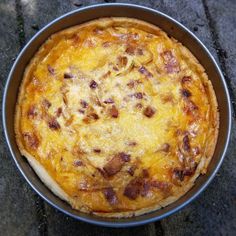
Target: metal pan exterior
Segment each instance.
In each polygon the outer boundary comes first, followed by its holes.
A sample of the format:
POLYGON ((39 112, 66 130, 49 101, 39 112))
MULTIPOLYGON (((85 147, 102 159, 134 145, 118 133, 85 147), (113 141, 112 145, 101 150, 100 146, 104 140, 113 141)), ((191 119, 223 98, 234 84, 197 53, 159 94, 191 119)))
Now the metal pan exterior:
POLYGON ((100 4, 82 8, 68 13, 58 18, 47 25, 34 36, 21 51, 14 64, 9 74, 5 87, 2 106, 2 115, 4 132, 9 149, 16 164, 21 173, 33 189, 45 200, 54 207, 68 215, 82 221, 98 225, 110 227, 130 227, 144 224, 159 220, 172 214, 184 207, 197 197, 207 186, 211 181, 220 167, 225 155, 229 141, 231 129, 231 103, 227 87, 222 73, 216 62, 208 50, 194 34, 181 24, 172 18, 158 11, 146 7, 130 4, 123 4, 116 3, 112 4, 100 4), (170 35, 178 40, 192 52, 203 66, 213 85, 218 102, 220 114, 220 119, 219 136, 216 147, 215 153, 209 166, 207 174, 198 178, 193 188, 183 196, 175 202, 168 206, 153 212, 143 215, 125 219, 109 219, 83 213, 72 209, 68 204, 57 197, 42 183, 30 166, 25 158, 22 158, 16 143, 14 129, 14 123, 15 105, 17 100, 18 92, 25 68, 35 53, 50 35, 63 29, 91 20, 102 17, 108 17, 110 16, 131 17, 146 21, 158 26, 170 35))

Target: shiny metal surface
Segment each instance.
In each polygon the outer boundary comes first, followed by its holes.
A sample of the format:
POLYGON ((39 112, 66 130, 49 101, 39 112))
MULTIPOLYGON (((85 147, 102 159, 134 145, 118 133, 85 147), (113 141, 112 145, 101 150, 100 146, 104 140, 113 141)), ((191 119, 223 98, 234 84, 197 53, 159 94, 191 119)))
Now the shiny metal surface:
POLYGON ((36 192, 51 205, 68 215, 80 220, 94 224, 112 227, 126 227, 139 225, 159 220, 176 212, 188 204, 200 194, 207 186, 214 177, 222 162, 228 145, 231 128, 231 105, 229 95, 223 75, 214 59, 206 48, 187 28, 168 16, 160 12, 145 7, 128 4, 103 4, 82 8, 64 15, 58 18, 46 26, 33 37, 23 49, 17 58, 10 72, 5 88, 2 113, 4 131, 9 148, 16 164, 18 168, 27 181, 36 192), (214 155, 209 167, 207 174, 198 178, 195 185, 189 192, 174 203, 162 209, 141 216, 125 219, 107 219, 82 213, 74 210, 66 203, 54 195, 39 179, 26 160, 21 155, 16 144, 14 130, 14 114, 18 91, 22 78, 24 70, 29 61, 40 46, 50 35, 65 28, 97 18, 110 16, 121 16, 137 18, 151 23, 161 28, 186 46, 190 49, 204 67, 213 85, 217 97, 220 114, 220 118, 219 137, 214 155))

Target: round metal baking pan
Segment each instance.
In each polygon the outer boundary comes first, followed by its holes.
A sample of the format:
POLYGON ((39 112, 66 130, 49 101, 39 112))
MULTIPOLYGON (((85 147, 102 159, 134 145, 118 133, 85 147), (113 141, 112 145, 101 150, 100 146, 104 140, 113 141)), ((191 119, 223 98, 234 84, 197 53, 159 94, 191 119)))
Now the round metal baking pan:
POLYGON ((112 227, 124 227, 135 226, 148 223, 162 219, 176 212, 188 204, 200 194, 207 186, 213 178, 218 170, 222 162, 225 155, 229 140, 231 127, 231 107, 230 98, 224 78, 216 62, 207 49, 196 36, 180 23, 168 16, 160 12, 146 7, 129 4, 104 4, 86 7, 70 12, 58 18, 50 23, 37 33, 27 44, 23 49, 17 58, 10 72, 5 88, 2 107, 3 123, 4 131, 9 148, 16 164, 21 173, 33 189, 45 200, 50 204, 59 210, 72 217, 79 220, 98 225, 112 227), (60 199, 56 196, 43 184, 25 159, 21 156, 16 143, 14 129, 14 119, 15 107, 19 88, 25 67, 43 42, 52 34, 66 28, 91 20, 102 17, 108 17, 110 16, 131 17, 143 20, 156 25, 175 38, 188 48, 196 57, 204 67, 213 85, 217 97, 220 114, 220 119, 219 136, 213 158, 209 166, 207 174, 199 177, 196 182, 193 188, 177 201, 168 206, 153 212, 140 216, 124 219, 109 219, 83 213, 72 209, 70 205, 60 199))

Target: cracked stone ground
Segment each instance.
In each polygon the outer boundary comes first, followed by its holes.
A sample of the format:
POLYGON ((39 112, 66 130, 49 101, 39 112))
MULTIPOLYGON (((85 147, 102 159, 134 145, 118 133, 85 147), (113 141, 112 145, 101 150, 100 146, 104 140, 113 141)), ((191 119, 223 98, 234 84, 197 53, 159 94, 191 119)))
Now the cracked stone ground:
MULTIPOLYGON (((208 48, 218 62, 225 76, 231 96, 234 109, 233 118, 233 129, 230 145, 222 167, 213 181, 203 194, 199 198, 179 212, 161 221, 143 226, 126 229, 112 229, 94 226, 70 218, 59 212, 50 206, 35 194, 20 174, 13 161, 4 140, 3 133, 0 137, 0 207, 0 235, 81 235, 143 235, 222 235, 236 235, 236 149, 236 119, 235 115, 236 79, 236 0, 230 0, 181 0, 175 1, 167 0, 153 1, 155 0, 145 1, 137 0, 133 1, 119 1, 121 2, 141 4, 161 11, 175 18, 189 28, 208 48)), ((0 76, 1 80, 0 85, 1 100, 4 86, 9 70, 20 50, 31 37, 41 28, 49 22, 62 14, 80 7, 94 4, 114 1, 88 0, 84 1, 64 0, 0 0, 0 76)), ((0 128, 2 132, 2 122, 0 128)))

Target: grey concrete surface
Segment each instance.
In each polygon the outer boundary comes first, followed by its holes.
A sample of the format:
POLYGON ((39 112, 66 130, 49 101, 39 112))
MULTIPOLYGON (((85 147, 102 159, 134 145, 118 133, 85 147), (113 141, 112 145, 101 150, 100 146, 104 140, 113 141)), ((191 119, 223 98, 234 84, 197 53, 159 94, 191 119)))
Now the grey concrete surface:
MULTIPOLYGON (((128 229, 111 229, 94 226, 74 220, 57 211, 37 196, 21 176, 13 162, 4 140, 3 133, 0 138, 0 235, 109 235, 169 235, 236 235, 236 133, 236 117, 233 113, 233 132, 229 149, 224 162, 216 177, 204 193, 199 198, 179 212, 161 221, 147 225, 128 229)), ((236 87, 236 27, 236 0, 230 0, 182 0, 174 1, 170 0, 128 1, 122 0, 118 2, 136 3, 157 9, 173 17, 182 23, 195 33, 209 49, 218 62, 225 75, 232 99, 235 105, 236 87)), ((14 59, 27 41, 41 28, 49 22, 64 13, 77 8, 97 3, 116 2, 96 0, 89 1, 67 0, 0 0, 0 88, 0 99, 2 99, 2 94, 6 78, 14 59)), ((0 129, 2 133, 2 123, 0 129)))

